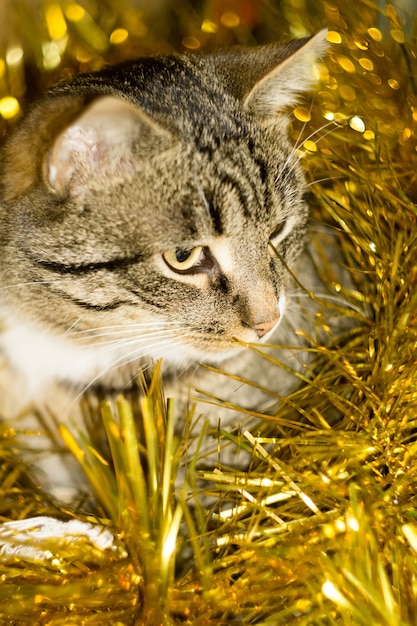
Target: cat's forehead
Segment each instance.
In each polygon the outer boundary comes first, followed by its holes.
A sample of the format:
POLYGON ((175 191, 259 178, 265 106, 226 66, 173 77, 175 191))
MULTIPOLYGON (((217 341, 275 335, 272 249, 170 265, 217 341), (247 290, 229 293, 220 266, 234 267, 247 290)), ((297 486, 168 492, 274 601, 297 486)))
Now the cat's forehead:
POLYGON ((235 142, 224 142, 219 149, 210 154, 195 147, 179 145, 172 151, 163 155, 149 167, 145 185, 143 176, 134 177, 125 185, 127 202, 134 198, 135 204, 129 204, 128 215, 134 213, 140 223, 138 230, 154 238, 157 246, 168 247, 184 245, 204 244, 215 237, 228 237, 250 239, 256 238, 256 234, 268 233, 283 219, 298 209, 297 204, 293 204, 274 189, 274 176, 270 176, 270 184, 264 179, 265 173, 258 163, 254 162, 249 150, 239 150, 235 142))
POLYGON ((134 63, 130 69, 130 79, 136 104, 148 114, 162 123, 188 136, 200 137, 211 134, 220 138, 241 139, 250 132, 250 126, 239 101, 231 95, 219 79, 214 70, 210 72, 206 64, 196 56, 179 56, 143 59, 134 63))

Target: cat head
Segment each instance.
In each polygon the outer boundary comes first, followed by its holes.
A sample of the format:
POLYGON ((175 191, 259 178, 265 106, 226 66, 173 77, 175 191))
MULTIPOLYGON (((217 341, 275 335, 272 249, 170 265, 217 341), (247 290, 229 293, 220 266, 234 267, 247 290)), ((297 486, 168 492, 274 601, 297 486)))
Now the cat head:
POLYGON ((301 251, 306 232, 307 207, 304 200, 305 184, 294 149, 287 140, 287 112, 314 81, 314 61, 326 48, 324 31, 310 39, 250 49, 230 50, 209 54, 183 55, 137 60, 75 78, 51 89, 16 129, 2 150, 0 273, 3 284, 20 286, 6 290, 7 307, 52 334, 95 347, 105 340, 126 353, 126 359, 163 357, 170 362, 216 361, 235 351, 236 339, 244 343, 259 340, 275 327, 284 311, 287 270, 301 251))

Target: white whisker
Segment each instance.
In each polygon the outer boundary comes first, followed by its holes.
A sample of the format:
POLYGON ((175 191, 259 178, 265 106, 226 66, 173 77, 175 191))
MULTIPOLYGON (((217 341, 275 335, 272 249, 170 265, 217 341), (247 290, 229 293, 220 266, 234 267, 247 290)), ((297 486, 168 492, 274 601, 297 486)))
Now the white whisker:
MULTIPOLYGON (((112 331, 116 334, 121 331, 115 329, 121 329, 122 331, 131 332, 148 328, 153 328, 158 326, 162 327, 171 326, 185 326, 184 322, 166 321, 157 321, 151 322, 118 324, 106 326, 102 326, 94 327, 74 332, 73 335, 79 335, 90 334, 93 336, 98 331, 104 331, 108 330, 112 331)), ((94 336, 100 336, 99 334, 94 336)))
POLYGON ((323 135, 320 136, 316 142, 320 141, 327 136, 333 132, 334 132, 335 128, 341 128, 341 125, 337 124, 334 120, 332 120, 311 132, 306 138, 302 138, 301 133, 294 147, 293 152, 300 148, 301 142, 304 143, 311 140, 319 134, 323 130, 333 126, 334 127, 329 130, 323 135))
POLYGON ((161 336, 174 337, 181 331, 191 329, 188 325, 182 323, 174 326, 169 326, 165 328, 164 326, 158 327, 152 331, 152 325, 146 328, 137 327, 126 329, 122 326, 120 330, 111 330, 99 333, 95 332, 83 333, 76 333, 71 337, 72 343, 84 343, 89 340, 96 346, 108 346, 118 348, 133 342, 147 342, 153 338, 157 338, 161 336))
POLYGON ((202 201, 204 207, 208 216, 210 221, 211 221, 210 209, 209 204, 205 195, 204 190, 200 182, 196 173, 196 167, 194 164, 194 171, 193 176, 196 187, 198 194, 202 201))
POLYGON ((37 285, 49 285, 53 284, 59 281, 30 281, 32 282, 15 283, 17 284, 8 285, 0 287, 0 290, 5 290, 23 287, 37 285))
MULTIPOLYGON (((301 128, 292 150, 294 154, 298 148, 299 147, 302 136, 307 125, 307 119, 303 124, 301 128)), ((310 102, 309 113, 311 114, 313 106, 314 101, 314 97, 310 102)))
POLYGON ((152 351, 157 347, 160 351, 165 346, 170 347, 165 351, 164 358, 173 351, 178 349, 178 346, 167 343, 164 339, 154 343, 146 348, 141 350, 135 349, 117 358, 107 367, 102 370, 95 376, 83 388, 72 402, 69 408, 70 408, 80 399, 82 395, 97 383, 98 380, 103 377, 111 371, 122 365, 124 366, 129 365, 137 361, 138 362, 138 370, 146 371, 152 364, 139 364, 140 360, 148 356, 150 351, 152 351))
MULTIPOLYGON (((99 342, 94 345, 98 345, 101 349, 100 352, 106 352, 118 349, 122 347, 127 347, 131 345, 135 345, 147 344, 151 340, 162 338, 175 338, 179 336, 179 333, 175 330, 171 331, 163 331, 152 333, 147 334, 140 337, 135 336, 130 338, 125 338, 118 340, 111 340, 99 342)), ((183 332, 183 336, 187 335, 183 332)))
MULTIPOLYGON (((321 292, 314 292, 314 300, 319 300, 331 302, 350 309, 358 313, 362 313, 361 308, 350 302, 343 297, 321 292)), ((288 304, 286 308, 287 311, 290 310, 291 306, 295 309, 297 306, 297 302, 291 303, 291 298, 298 300, 303 298, 312 300, 313 299, 311 295, 299 289, 293 291, 287 292, 288 300, 288 304)))
MULTIPOLYGON (((313 139, 316 136, 323 130, 331 126, 340 127, 335 121, 330 121, 319 128, 315 130, 309 135, 305 138, 303 138, 303 132, 306 124, 304 124, 295 143, 286 160, 282 168, 283 172, 292 161, 294 162, 292 164, 286 172, 283 180, 279 180, 278 176, 276 182, 283 184, 288 180, 292 172, 300 161, 300 157, 294 157, 302 144, 313 139)), ((326 133, 318 138, 316 144, 334 131, 333 128, 326 133)))
POLYGON ((307 184, 306 186, 308 187, 312 187, 314 185, 319 184, 330 181, 334 181, 340 179, 347 178, 344 176, 336 176, 332 177, 328 177, 320 179, 315 180, 308 183, 307 184))
POLYGON ((69 328, 65 331, 64 336, 71 334, 72 331, 76 326, 82 319, 83 318, 79 317, 71 324, 69 328))

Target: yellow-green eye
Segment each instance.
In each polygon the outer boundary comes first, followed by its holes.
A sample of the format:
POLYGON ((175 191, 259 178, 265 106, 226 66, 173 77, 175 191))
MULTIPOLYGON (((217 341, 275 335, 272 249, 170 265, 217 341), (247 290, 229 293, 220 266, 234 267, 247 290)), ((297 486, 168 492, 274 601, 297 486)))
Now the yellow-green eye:
POLYGON ((192 269, 197 264, 201 257, 203 249, 200 245, 189 250, 178 248, 165 252, 163 255, 164 260, 171 269, 177 272, 183 272, 192 269))

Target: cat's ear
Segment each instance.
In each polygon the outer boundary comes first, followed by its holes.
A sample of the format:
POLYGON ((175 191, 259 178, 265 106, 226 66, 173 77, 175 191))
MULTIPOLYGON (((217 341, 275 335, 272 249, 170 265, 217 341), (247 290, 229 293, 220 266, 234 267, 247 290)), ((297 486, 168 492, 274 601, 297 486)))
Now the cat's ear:
POLYGON ((79 193, 89 180, 112 176, 113 177, 135 171, 135 165, 139 154, 156 149, 168 143, 172 143, 172 139, 168 132, 151 119, 143 112, 126 101, 114 96, 102 96, 89 105, 56 139, 48 155, 46 166, 46 174, 47 182, 51 189, 60 194, 67 192, 79 193))
POLYGON ((300 94, 309 90, 317 80, 317 74, 315 68, 316 61, 326 52, 328 45, 326 40, 327 30, 325 29, 310 38, 292 40, 285 44, 275 44, 251 48, 236 53, 219 55, 216 63, 216 68, 225 81, 228 87, 242 102, 245 109, 259 115, 270 116, 282 111, 296 103, 300 94))

